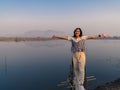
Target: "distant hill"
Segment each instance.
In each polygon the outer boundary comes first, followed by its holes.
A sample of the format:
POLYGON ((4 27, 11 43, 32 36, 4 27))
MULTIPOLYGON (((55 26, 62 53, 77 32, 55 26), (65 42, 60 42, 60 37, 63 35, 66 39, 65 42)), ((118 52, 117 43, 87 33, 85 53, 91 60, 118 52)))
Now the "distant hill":
POLYGON ((15 33, 17 34, 13 33, 15 34, 5 33, 0 33, 0 37, 50 37, 54 35, 70 35, 64 31, 60 30, 32 30, 27 32, 26 32, 23 34, 15 33))
POLYGON ((42 31, 38 30, 35 30, 27 32, 22 36, 29 37, 52 37, 54 35, 65 35, 67 34, 63 31, 51 30, 42 31))

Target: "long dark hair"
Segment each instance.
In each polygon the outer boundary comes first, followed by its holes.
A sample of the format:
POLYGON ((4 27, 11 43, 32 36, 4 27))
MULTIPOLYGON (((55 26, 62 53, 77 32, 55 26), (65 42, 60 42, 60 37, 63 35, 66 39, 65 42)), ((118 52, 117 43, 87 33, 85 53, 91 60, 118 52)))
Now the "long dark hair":
POLYGON ((80 38, 83 34, 81 28, 76 28, 73 33, 74 33, 73 37, 77 37, 75 35, 75 33, 78 29, 80 32, 80 36, 79 34, 80 38))

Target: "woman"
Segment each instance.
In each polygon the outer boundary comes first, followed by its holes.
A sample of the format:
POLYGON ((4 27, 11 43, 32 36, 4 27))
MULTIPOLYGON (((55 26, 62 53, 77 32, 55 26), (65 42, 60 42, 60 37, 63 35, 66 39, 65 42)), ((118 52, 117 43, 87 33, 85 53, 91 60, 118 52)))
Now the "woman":
POLYGON ((71 41, 72 44, 71 49, 73 56, 73 65, 75 77, 74 80, 75 89, 78 90, 82 90, 80 89, 81 87, 84 83, 84 79, 85 67, 86 62, 85 47, 85 40, 92 39, 96 39, 101 37, 105 37, 109 36, 106 34, 102 34, 91 36, 83 36, 83 34, 81 28, 77 28, 74 30, 74 34, 71 38, 71 36, 55 36, 54 34, 53 38, 55 38, 67 40, 71 41))

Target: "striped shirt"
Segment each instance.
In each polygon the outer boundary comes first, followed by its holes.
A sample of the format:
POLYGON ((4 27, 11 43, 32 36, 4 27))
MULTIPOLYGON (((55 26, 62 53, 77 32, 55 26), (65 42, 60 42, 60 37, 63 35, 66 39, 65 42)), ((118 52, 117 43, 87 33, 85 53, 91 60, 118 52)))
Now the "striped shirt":
POLYGON ((77 39, 76 39, 73 37, 68 36, 68 40, 71 41, 72 47, 71 45, 71 50, 74 54, 74 52, 85 51, 86 47, 85 49, 85 40, 87 40, 87 36, 83 36, 77 39))

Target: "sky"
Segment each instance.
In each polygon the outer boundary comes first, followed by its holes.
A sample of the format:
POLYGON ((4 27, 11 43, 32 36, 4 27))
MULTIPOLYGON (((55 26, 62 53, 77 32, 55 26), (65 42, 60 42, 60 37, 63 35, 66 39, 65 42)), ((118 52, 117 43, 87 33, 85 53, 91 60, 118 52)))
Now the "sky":
POLYGON ((72 34, 74 29, 77 27, 80 27, 83 31, 83 33, 87 35, 91 35, 103 33, 107 33, 111 35, 112 36, 114 35, 119 36, 120 32, 120 0, 0 0, 0 35, 18 35, 23 34, 26 32, 39 30, 40 31, 52 30, 59 31, 63 31, 72 34))

